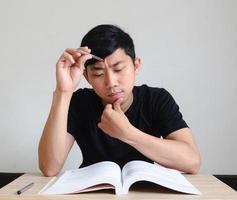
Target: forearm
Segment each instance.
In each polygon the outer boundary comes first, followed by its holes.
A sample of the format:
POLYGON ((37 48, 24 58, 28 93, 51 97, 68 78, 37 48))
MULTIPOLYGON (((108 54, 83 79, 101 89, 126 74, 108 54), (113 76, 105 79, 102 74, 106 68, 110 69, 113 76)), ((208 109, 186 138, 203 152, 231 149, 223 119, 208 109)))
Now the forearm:
POLYGON ((161 139, 150 135, 143 132, 139 130, 132 126, 130 134, 130 138, 126 142, 135 148, 144 155, 154 161, 158 163, 167 167, 179 170, 184 172, 191 173, 197 173, 199 169, 200 165, 200 159, 198 151, 190 146, 188 143, 181 141, 166 139, 161 139))
POLYGON ((43 173, 55 174, 55 173, 59 172, 64 163, 65 160, 68 153, 67 151, 68 147, 68 143, 67 122, 67 118, 69 105, 72 94, 69 93, 65 94, 54 92, 52 104, 48 119, 45 125, 44 129, 39 145, 39 166, 43 173))

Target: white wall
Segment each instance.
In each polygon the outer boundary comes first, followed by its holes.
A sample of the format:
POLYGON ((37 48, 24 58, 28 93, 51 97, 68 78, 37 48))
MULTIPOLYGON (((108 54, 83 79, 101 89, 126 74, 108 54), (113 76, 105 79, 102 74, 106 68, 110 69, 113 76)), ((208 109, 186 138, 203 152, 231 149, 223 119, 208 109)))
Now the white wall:
MULTIPOLYGON (((93 26, 103 23, 117 24, 131 34, 136 45, 137 54, 142 60, 142 70, 137 79, 137 84, 146 83, 152 86, 164 87, 171 92, 180 106, 184 116, 194 133, 202 155, 203 161, 201 172, 224 174, 237 174, 236 150, 237 96, 237 36, 237 1, 233 0, 178 0, 152 0, 148 1, 130 0, 111 1, 107 0, 94 1, 68 0, 63 1, 53 0, 32 1, 28 0, 0 0, 0 96, 0 171, 23 172, 38 171, 37 162, 37 146, 51 103, 52 95, 55 85, 55 63, 62 51, 68 47, 77 47, 80 43, 82 36, 93 26)), ((81 160, 81 154, 75 144, 67 162, 65 168, 77 168, 81 160)), ((82 86, 88 86, 84 80, 82 86)))

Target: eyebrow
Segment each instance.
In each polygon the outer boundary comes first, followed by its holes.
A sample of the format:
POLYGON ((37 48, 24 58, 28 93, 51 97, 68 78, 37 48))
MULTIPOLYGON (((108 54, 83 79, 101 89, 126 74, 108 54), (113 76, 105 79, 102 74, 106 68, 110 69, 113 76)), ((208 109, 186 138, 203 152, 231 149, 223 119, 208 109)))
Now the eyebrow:
POLYGON ((120 64, 124 62, 125 61, 121 60, 119 61, 118 61, 115 63, 111 65, 111 67, 115 67, 120 64))
POLYGON ((88 65, 88 66, 91 71, 98 70, 102 70, 104 68, 100 66, 98 66, 88 65))

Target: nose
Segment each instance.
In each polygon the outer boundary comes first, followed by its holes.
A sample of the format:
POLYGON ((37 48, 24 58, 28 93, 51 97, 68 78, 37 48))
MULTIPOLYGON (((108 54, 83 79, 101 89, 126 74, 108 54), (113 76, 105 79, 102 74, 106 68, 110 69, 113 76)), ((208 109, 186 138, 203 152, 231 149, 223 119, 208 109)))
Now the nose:
POLYGON ((106 87, 107 88, 112 88, 118 85, 117 84, 116 76, 112 71, 108 70, 109 71, 106 71, 105 75, 105 79, 104 79, 106 87))

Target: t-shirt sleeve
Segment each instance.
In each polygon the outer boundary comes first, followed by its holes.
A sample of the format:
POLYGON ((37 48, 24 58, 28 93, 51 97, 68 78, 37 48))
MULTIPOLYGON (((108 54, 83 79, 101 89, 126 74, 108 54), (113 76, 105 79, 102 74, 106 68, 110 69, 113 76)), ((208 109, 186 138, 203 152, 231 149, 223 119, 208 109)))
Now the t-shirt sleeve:
POLYGON ((158 95, 157 93, 154 103, 153 101, 154 114, 153 119, 153 123, 155 126, 155 130, 158 134, 164 138, 166 137, 171 133, 180 129, 188 127, 188 126, 184 120, 182 115, 179 109, 179 107, 176 103, 174 99, 169 92, 162 88, 158 95))

